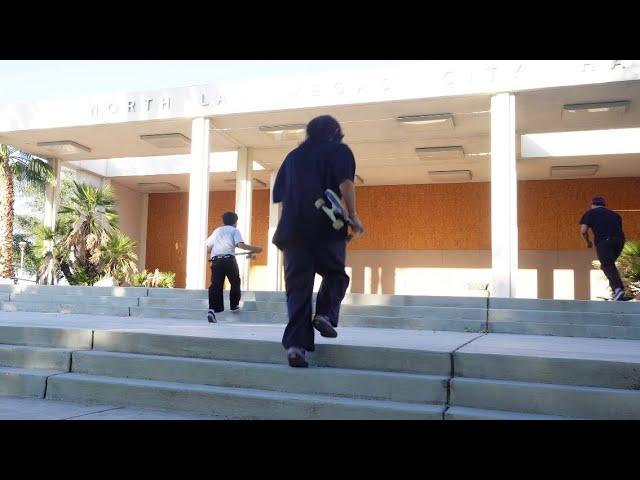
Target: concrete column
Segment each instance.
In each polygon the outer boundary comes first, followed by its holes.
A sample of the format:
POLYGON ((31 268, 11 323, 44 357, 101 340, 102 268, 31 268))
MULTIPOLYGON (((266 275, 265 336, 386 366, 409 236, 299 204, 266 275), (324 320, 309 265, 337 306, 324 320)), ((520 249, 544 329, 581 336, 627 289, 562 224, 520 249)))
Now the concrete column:
POLYGON ((53 229, 57 220, 60 201, 60 197, 62 185, 61 171, 62 161, 59 159, 51 159, 49 162, 52 168, 54 177, 53 182, 48 185, 45 190, 44 225, 53 229))
MULTIPOLYGON (((252 214, 252 182, 253 174, 252 165, 253 161, 250 157, 250 151, 246 147, 242 147, 238 150, 236 180, 236 197, 235 210, 238 217, 238 223, 237 227, 240 231, 246 244, 251 244, 252 214)), ((250 260, 245 256, 237 256, 242 288, 248 289, 249 285, 249 280, 250 260)))
POLYGON ((209 174, 210 136, 210 120, 202 117, 193 119, 192 126, 189 192, 186 280, 186 289, 205 289, 206 268, 207 264, 205 242, 208 235, 209 174))
POLYGON ((509 298, 517 296, 515 289, 518 267, 517 189, 516 158, 515 103, 515 95, 508 93, 501 93, 493 96, 491 100, 491 220, 492 242, 492 296, 509 298))
POLYGON ((140 228, 140 237, 138 245, 138 267, 140 271, 146 268, 146 252, 147 242, 148 220, 148 208, 149 194, 147 193, 142 194, 141 204, 140 228))
POLYGON ((284 290, 283 285, 283 256, 281 251, 271 242, 279 221, 281 213, 281 203, 277 204, 273 203, 273 189, 275 182, 277 171, 272 171, 270 178, 270 193, 269 202, 270 206, 269 213, 269 226, 267 242, 268 242, 268 258, 267 262, 268 280, 267 284, 270 291, 280 291, 284 290))

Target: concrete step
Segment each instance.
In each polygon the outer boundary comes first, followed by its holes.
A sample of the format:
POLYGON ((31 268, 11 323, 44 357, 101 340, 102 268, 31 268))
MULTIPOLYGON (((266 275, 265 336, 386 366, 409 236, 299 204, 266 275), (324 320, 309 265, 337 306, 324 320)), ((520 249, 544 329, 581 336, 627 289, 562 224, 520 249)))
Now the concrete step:
POLYGON ((7 345, 0 344, 0 366, 5 367, 33 369, 55 370, 62 371, 70 371, 71 357, 71 350, 69 349, 38 347, 27 346, 7 345))
POLYGON ((526 299, 490 298, 488 302, 489 308, 493 310, 503 309, 514 310, 533 310, 542 311, 565 312, 604 313, 633 314, 640 315, 640 302, 623 302, 601 301, 577 300, 526 299))
MULTIPOLYGON (((384 317, 421 318, 437 319, 442 320, 467 320, 486 321, 486 310, 482 308, 468 308, 433 306, 399 306, 377 305, 355 305, 346 303, 342 305, 340 311, 341 315, 377 316, 384 317)), ((245 309, 254 311, 287 314, 287 306, 285 302, 245 301, 245 309)))
POLYGON ((26 293, 16 293, 11 295, 10 302, 35 303, 55 303, 65 305, 95 305, 111 307, 121 307, 138 306, 139 301, 138 297, 128 296, 122 297, 89 295, 85 296, 75 295, 64 295, 56 294, 50 295, 26 293))
POLYGON ((481 297, 439 296, 425 296, 378 294, 362 294, 350 293, 345 296, 343 304, 354 305, 370 305, 419 307, 417 306, 432 307, 480 308, 481 309, 487 309, 487 298, 481 297))
POLYGON ((205 385, 248 388, 310 394, 319 394, 353 398, 360 398, 417 403, 445 404, 446 400, 448 377, 345 369, 327 368, 292 369, 286 365, 199 359, 176 357, 91 351, 73 353, 73 372, 92 375, 133 378, 205 385))
POLYGON ((476 378, 495 380, 505 380, 566 385, 636 390, 640 389, 640 361, 630 362, 580 358, 559 358, 536 356, 523 354, 513 355, 473 353, 465 353, 464 348, 454 353, 455 377, 476 378))
POLYGON ((85 297, 90 296, 134 297, 147 296, 147 288, 139 287, 96 287, 60 285, 37 285, 33 284, 25 285, 0 285, 0 293, 5 293, 16 294, 20 293, 49 296, 52 295, 72 295, 85 297))
MULTIPOLYGON (((130 314, 132 317, 153 318, 172 318, 179 319, 206 320, 207 307, 201 308, 152 307, 130 307, 130 314)), ((287 315, 276 313, 249 311, 243 310, 233 313, 228 310, 218 315, 229 321, 249 323, 287 323, 287 315)))
MULTIPOLYGON (((198 299, 204 299, 208 298, 208 290, 192 289, 182 289, 160 288, 148 288, 146 296, 158 298, 173 298, 198 299)), ((228 290, 225 294, 228 295, 228 290)))
POLYGON ((47 399, 101 403, 135 407, 182 411, 194 413, 244 419, 378 419, 442 419, 444 407, 435 405, 343 398, 329 396, 279 392, 240 388, 199 385, 192 384, 68 373, 50 377, 47 392, 47 399))
POLYGON ((571 418, 558 416, 546 415, 528 414, 516 412, 510 412, 461 407, 450 407, 445 411, 444 420, 570 420, 571 418))
POLYGON ((28 369, 4 367, 0 367, 0 395, 23 397, 33 397, 44 398, 47 384, 47 378, 53 375, 60 374, 61 371, 28 369))
POLYGON ((640 327, 634 327, 603 325, 579 325, 563 323, 545 323, 514 321, 502 321, 498 322, 489 322, 488 329, 490 333, 523 334, 521 335, 544 335, 568 337, 603 338, 636 340, 640 339, 640 327))
MULTIPOLYGON (((487 308, 487 298, 481 297, 431 296, 398 295, 384 294, 363 294, 347 293, 342 304, 359 305, 405 306, 457 307, 462 308, 487 308)), ((208 300, 208 290, 166 289, 159 289, 149 288, 147 296, 155 299, 166 298, 171 299, 180 298, 194 300, 208 300)), ((274 302, 286 302, 286 292, 262 291, 242 291, 242 300, 274 302)), ((229 299, 229 291, 225 289, 224 294, 225 301, 229 299)), ((313 293, 314 303, 317 294, 313 293)))
MULTIPOLYGON (((208 309, 208 298, 193 298, 172 296, 174 297, 139 297, 139 307, 164 308, 189 309, 208 309)), ((241 307, 244 308, 247 303, 243 296, 241 303, 241 307)), ((225 309, 229 309, 229 302, 226 298, 224 302, 225 309)))
POLYGON ((489 323, 510 322, 518 322, 547 323, 574 325, 603 325, 633 327, 640 327, 640 314, 604 313, 574 312, 531 310, 522 310, 501 309, 497 310, 490 310, 488 315, 489 323))
MULTIPOLYGON (((97 330, 94 334, 93 349, 103 351, 225 360, 265 363, 286 364, 286 356, 280 341, 255 340, 247 338, 225 338, 165 335, 137 332, 125 332, 97 330)), ((320 343, 316 345, 316 350, 309 355, 311 365, 316 366, 376 371, 400 372, 433 375, 449 375, 451 370, 451 358, 448 351, 434 351, 373 346, 320 343)))
POLYGON ((76 349, 92 349, 93 334, 92 330, 88 329, 70 328, 54 328, 23 326, 14 326, 0 325, 0 344, 11 345, 18 345, 59 348, 76 349))
POLYGON ((442 318, 413 318, 391 317, 360 315, 341 315, 339 325, 343 327, 380 328, 393 329, 424 330, 445 331, 470 332, 482 332, 487 330, 486 322, 481 320, 450 319, 442 318))
MULTIPOLYGON (((427 330, 456 331, 463 332, 478 332, 486 330, 486 321, 479 319, 456 319, 452 312, 442 311, 443 318, 425 318, 393 317, 341 314, 339 325, 345 327, 358 327, 427 330)), ((239 323, 264 324, 285 324, 289 321, 286 312, 253 311, 252 302, 246 302, 247 308, 243 307, 240 312, 232 313, 228 311, 218 315, 220 321, 239 323)), ((149 318, 170 318, 199 320, 206 318, 206 308, 131 307, 130 308, 131 316, 149 318)))
POLYGON ((450 406, 485 409, 591 419, 640 419, 640 391, 634 390, 586 387, 511 381, 479 379, 456 377, 451 380, 450 389, 450 406))
POLYGON ((43 398, 27 397, 0 396, 0 420, 70 420, 74 421, 81 420, 218 420, 224 418, 145 409, 133 409, 101 404, 86 405, 88 404, 49 400, 43 398))
POLYGON ((0 306, 3 311, 10 312, 20 311, 50 313, 73 314, 90 314, 101 315, 124 316, 122 317, 130 316, 129 308, 134 307, 120 306, 95 305, 84 303, 67 303, 69 304, 41 301, 30 301, 26 302, 20 301, 2 301, 0 306))

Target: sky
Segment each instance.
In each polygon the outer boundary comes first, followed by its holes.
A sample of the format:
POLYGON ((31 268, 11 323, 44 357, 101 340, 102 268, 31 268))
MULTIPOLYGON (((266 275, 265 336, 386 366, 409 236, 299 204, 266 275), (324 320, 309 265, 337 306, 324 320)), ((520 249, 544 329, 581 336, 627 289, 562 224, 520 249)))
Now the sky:
POLYGON ((171 88, 231 81, 249 80, 272 76, 339 71, 361 68, 412 63, 417 60, 0 60, 0 104, 70 97, 106 94, 114 92, 171 88))

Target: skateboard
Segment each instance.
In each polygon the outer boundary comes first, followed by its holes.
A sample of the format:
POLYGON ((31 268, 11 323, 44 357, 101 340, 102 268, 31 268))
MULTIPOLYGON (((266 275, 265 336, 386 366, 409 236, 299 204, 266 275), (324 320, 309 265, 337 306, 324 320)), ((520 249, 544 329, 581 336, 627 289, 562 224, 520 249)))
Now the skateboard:
MULTIPOLYGON (((603 300, 606 301, 613 301, 612 299, 608 297, 599 296, 595 297, 603 300)), ((621 301, 630 301, 630 299, 629 298, 625 296, 621 301)))
MULTIPOLYGON (((326 189, 324 193, 324 197, 318 198, 315 202, 315 207, 318 209, 322 209, 332 221, 332 225, 335 230, 339 230, 343 228, 345 224, 350 225, 351 224, 338 196, 332 189, 326 189)), ((351 240, 352 235, 347 235, 347 241, 351 240)))

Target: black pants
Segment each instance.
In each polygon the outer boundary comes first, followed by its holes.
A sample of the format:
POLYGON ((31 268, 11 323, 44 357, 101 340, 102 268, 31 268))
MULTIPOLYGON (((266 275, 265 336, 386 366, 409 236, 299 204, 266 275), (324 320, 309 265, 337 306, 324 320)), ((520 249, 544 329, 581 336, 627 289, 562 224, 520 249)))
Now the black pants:
POLYGON ((211 284, 208 291, 209 297, 209 308, 217 313, 224 311, 223 296, 223 290, 225 277, 229 279, 230 285, 230 308, 233 310, 238 308, 241 296, 241 281, 238 266, 235 256, 213 259, 211 267, 211 284))
POLYGON ((597 256, 601 263, 602 270, 605 274, 614 293, 619 288, 623 288, 623 284, 619 273, 615 265, 615 262, 619 256, 624 246, 625 240, 622 238, 612 237, 608 237, 596 244, 597 256))
POLYGON ((308 351, 314 351, 315 347, 314 338, 314 329, 312 325, 312 299, 315 274, 321 275, 323 279, 317 296, 315 314, 327 315, 334 327, 338 325, 339 310, 350 280, 345 271, 346 241, 326 241, 328 242, 306 243, 299 242, 283 245, 287 306, 289 320, 283 336, 282 344, 285 348, 294 347, 303 348, 308 351))

